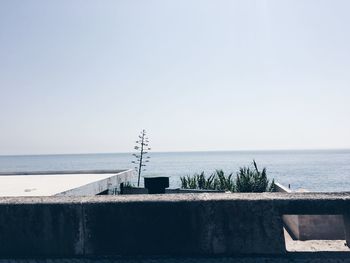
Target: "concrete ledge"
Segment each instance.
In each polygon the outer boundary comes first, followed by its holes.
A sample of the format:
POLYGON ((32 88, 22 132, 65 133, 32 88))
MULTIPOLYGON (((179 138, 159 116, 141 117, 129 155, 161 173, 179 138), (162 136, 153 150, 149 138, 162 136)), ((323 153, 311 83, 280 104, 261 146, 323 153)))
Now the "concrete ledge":
MULTIPOLYGON (((30 257, 39 256, 52 257, 113 255, 118 256, 149 256, 153 255, 176 256, 194 256, 235 255, 239 254, 254 255, 262 254, 271 255, 280 255, 286 253, 283 233, 282 214, 329 214, 336 213, 343 214, 350 211, 350 193, 333 194, 317 193, 284 194, 276 193, 250 194, 219 194, 178 194, 122 196, 62 197, 0 198, 0 257, 30 257)), ((348 243, 350 236, 347 232, 348 243)))
POLYGON ((110 171, 103 170, 101 171, 62 171, 38 172, 8 173, 0 175, 0 196, 52 196, 57 195, 80 196, 96 195, 108 191, 108 189, 116 188, 118 190, 121 183, 130 180, 133 174, 133 170, 120 170, 110 171))
POLYGON ((64 174, 110 174, 119 173, 127 170, 63 170, 65 171, 60 170, 58 171, 32 171, 12 172, 0 172, 0 176, 5 175, 10 175, 8 176, 17 175, 45 175, 64 174))
POLYGON ((110 189, 115 188, 118 192, 120 189, 120 184, 128 181, 132 179, 133 171, 131 170, 127 170, 123 171, 118 171, 114 173, 104 172, 101 173, 109 176, 106 176, 106 177, 94 182, 86 184, 82 186, 78 187, 56 194, 56 196, 79 196, 96 195, 109 190, 110 189))

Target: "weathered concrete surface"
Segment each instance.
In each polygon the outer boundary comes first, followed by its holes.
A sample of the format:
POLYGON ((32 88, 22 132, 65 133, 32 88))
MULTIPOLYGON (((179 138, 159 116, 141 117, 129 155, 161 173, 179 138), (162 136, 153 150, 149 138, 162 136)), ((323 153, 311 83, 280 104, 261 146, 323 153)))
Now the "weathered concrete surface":
POLYGON ((81 207, 74 204, 68 204, 63 205, 58 203, 54 204, 37 203, 29 204, 14 203, 10 204, 0 204, 0 254, 2 257, 7 256, 33 256, 40 255, 44 256, 67 255, 83 254, 83 245, 79 235, 82 235, 81 216, 81 207))
POLYGON ((345 239, 345 231, 343 217, 342 215, 283 215, 283 221, 290 234, 292 235, 293 239, 305 241, 306 240, 340 240, 345 239))
POLYGON ((90 234, 86 241, 85 253, 93 255, 100 254, 106 255, 115 254, 133 255, 135 254, 150 255, 164 254, 169 255, 185 255, 251 253, 278 253, 284 250, 284 241, 282 233, 282 223, 278 214, 272 205, 245 201, 227 202, 210 201, 202 202, 175 202, 170 200, 166 202, 139 202, 105 203, 90 204, 84 208, 86 219, 86 228, 90 234))
POLYGON ((284 230, 285 239, 286 247, 287 251, 292 252, 350 252, 350 248, 349 247, 345 245, 345 240, 309 240, 305 241, 297 240, 293 240, 292 238, 286 230, 284 230))
POLYGON ((190 255, 204 256, 245 254, 249 255, 260 254, 286 254, 281 215, 286 214, 327 214, 332 213, 343 214, 350 210, 350 194, 317 194, 312 193, 294 194, 267 193, 261 194, 219 194, 189 194, 113 196, 75 197, 0 198, 0 257, 56 256, 85 256, 118 255, 122 256, 151 255, 181 256, 190 255))
POLYGON ((334 240, 345 239, 345 232, 343 219, 343 215, 299 215, 299 240, 321 240, 325 239, 334 240))
POLYGON ((132 170, 124 170, 106 171, 103 170, 99 171, 62 171, 38 172, 0 173, 0 196, 42 196, 65 195, 74 196, 95 195, 112 188, 119 188, 120 183, 130 180, 132 174, 132 170))
POLYGON ((133 170, 125 170, 123 171, 118 171, 114 173, 107 173, 97 174, 101 177, 97 180, 79 187, 74 188, 55 194, 58 196, 81 196, 96 195, 103 192, 108 192, 109 189, 115 189, 120 192, 120 187, 121 183, 125 183, 131 180, 133 174, 133 170))
MULTIPOLYGON (((283 221, 285 226, 294 239, 301 240, 338 240, 345 239, 343 215, 312 215, 306 214, 304 215, 283 215, 283 221)), ((276 188, 277 192, 286 193, 293 193, 290 189, 276 182, 276 188)))

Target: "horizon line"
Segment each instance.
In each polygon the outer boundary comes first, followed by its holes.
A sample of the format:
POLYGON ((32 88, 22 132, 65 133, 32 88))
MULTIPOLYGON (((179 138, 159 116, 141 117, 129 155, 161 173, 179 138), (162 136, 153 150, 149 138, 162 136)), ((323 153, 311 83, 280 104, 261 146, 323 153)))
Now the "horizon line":
MULTIPOLYGON (((150 153, 202 153, 223 152, 274 152, 297 151, 345 151, 350 150, 350 148, 308 148, 290 149, 284 148, 286 149, 249 149, 227 150, 196 150, 162 151, 150 151, 150 153)), ((48 153, 26 154, 0 154, 0 157, 14 157, 35 156, 47 156, 70 155, 83 155, 106 154, 131 154, 137 151, 130 151, 128 152, 92 152, 70 153, 48 153)))

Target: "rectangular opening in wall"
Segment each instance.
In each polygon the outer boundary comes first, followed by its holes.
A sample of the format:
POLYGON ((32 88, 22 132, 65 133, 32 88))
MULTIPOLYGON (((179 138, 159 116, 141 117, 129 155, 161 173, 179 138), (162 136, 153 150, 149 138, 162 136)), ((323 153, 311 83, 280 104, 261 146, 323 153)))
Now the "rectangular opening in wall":
POLYGON ((329 251, 340 251, 344 252, 346 251, 350 252, 350 248, 346 244, 345 230, 343 216, 341 215, 283 215, 284 233, 287 252, 306 252, 329 251))

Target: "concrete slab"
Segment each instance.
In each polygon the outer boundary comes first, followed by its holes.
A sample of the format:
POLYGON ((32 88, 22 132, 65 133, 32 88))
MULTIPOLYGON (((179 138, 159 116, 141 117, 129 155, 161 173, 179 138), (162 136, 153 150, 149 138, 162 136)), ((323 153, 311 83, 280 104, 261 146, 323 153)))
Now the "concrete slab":
POLYGON ((126 170, 122 171, 118 170, 119 171, 71 171, 41 172, 19 173, 14 173, 0 174, 0 196, 3 197, 26 196, 55 196, 59 195, 78 196, 96 195, 113 187, 119 187, 120 183, 129 180, 133 170, 126 170))
POLYGON ((307 241, 293 240, 287 231, 284 229, 285 240, 286 246, 287 251, 292 252, 350 252, 350 248, 345 245, 346 241, 344 240, 309 240, 307 241))

